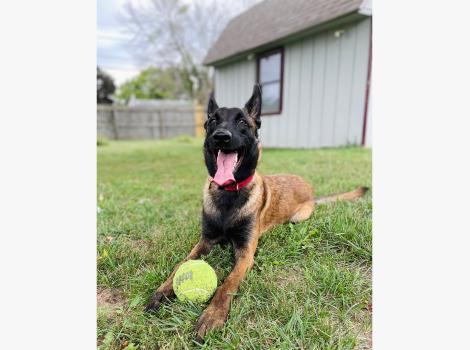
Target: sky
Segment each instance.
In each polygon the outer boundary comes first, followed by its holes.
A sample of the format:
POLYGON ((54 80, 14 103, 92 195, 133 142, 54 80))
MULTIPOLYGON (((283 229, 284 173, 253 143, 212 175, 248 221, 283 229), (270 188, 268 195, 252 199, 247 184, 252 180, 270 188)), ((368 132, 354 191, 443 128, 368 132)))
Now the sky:
MULTIPOLYGON (((146 68, 131 55, 132 50, 129 44, 130 36, 126 31, 123 16, 125 3, 131 2, 136 5, 147 3, 152 0, 97 0, 97 65, 113 77, 116 85, 118 86, 136 76, 140 70, 146 68)), ((225 5, 230 6, 234 15, 238 13, 250 5, 261 0, 219 0, 225 5)), ((203 3, 212 1, 214 0, 197 0, 203 3)), ((189 3, 196 0, 183 0, 184 2, 189 3)))
POLYGON ((122 18, 123 5, 130 0, 97 0, 97 64, 114 78, 116 85, 119 85, 137 75, 140 69, 144 68, 139 66, 136 60, 133 59, 128 45, 129 37, 126 33, 122 18))

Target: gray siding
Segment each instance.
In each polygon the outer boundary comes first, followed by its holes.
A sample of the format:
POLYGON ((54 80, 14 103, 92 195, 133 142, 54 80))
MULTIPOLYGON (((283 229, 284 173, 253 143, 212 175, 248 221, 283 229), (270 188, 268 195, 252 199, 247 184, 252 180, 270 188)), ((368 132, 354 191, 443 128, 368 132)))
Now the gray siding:
MULTIPOLYGON (((303 147, 308 148, 361 144, 365 101, 370 31, 370 17, 361 21, 349 24, 302 39, 285 46, 284 57, 284 77, 283 110, 280 115, 262 116, 261 141, 265 147, 303 147), (338 38, 333 34, 338 30, 344 30, 343 34, 338 38)), ((219 106, 242 107, 249 97, 256 79, 256 60, 244 60, 215 68, 215 94, 219 106)))
POLYGON ((230 107, 243 107, 244 103, 249 99, 256 79, 256 60, 246 61, 241 61, 225 66, 216 68, 214 78, 215 92, 215 96, 219 106, 230 107))

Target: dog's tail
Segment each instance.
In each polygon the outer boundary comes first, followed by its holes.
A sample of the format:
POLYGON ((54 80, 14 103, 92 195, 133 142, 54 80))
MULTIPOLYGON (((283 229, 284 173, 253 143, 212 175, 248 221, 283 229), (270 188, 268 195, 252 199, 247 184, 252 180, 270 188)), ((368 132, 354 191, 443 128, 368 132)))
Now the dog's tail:
POLYGON ((349 192, 334 194, 326 196, 319 197, 315 199, 315 203, 318 204, 322 204, 330 202, 334 202, 340 200, 347 200, 349 201, 354 200, 363 196, 369 189, 368 187, 359 187, 354 190, 349 192))

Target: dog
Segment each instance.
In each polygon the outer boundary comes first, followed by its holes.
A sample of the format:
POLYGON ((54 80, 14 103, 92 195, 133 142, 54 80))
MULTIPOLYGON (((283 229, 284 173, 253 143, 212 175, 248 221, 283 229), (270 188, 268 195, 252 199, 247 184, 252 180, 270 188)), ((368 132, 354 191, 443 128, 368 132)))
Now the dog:
POLYGON ((215 245, 229 243, 233 246, 235 259, 233 270, 215 292, 209 305, 199 318, 195 330, 200 341, 211 330, 223 326, 227 318, 232 298, 248 270, 252 268, 259 238, 265 232, 277 225, 287 222, 297 223, 309 219, 316 204, 342 200, 353 200, 365 195, 367 187, 360 187, 353 191, 314 199, 314 192, 310 184, 299 176, 286 174, 263 176, 255 171, 261 156, 261 147, 258 134, 261 124, 261 87, 257 83, 253 89, 252 95, 243 108, 219 108, 213 96, 209 99, 205 124, 204 159, 209 175, 203 191, 202 231, 198 242, 184 260, 178 264, 168 278, 155 292, 146 308, 146 311, 156 310, 165 299, 174 296, 172 283, 176 271, 183 262, 208 254, 215 245))

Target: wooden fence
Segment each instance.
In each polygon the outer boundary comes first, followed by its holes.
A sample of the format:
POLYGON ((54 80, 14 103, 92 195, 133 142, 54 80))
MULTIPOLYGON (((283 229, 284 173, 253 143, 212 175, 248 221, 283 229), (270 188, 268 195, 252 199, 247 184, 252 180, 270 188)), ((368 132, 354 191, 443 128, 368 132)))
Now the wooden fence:
POLYGON ((198 136, 202 135, 203 125, 203 107, 190 103, 184 106, 151 106, 147 107, 139 106, 132 107, 126 106, 118 106, 98 105, 97 110, 97 134, 111 139, 163 139, 170 138, 181 135, 198 136))

